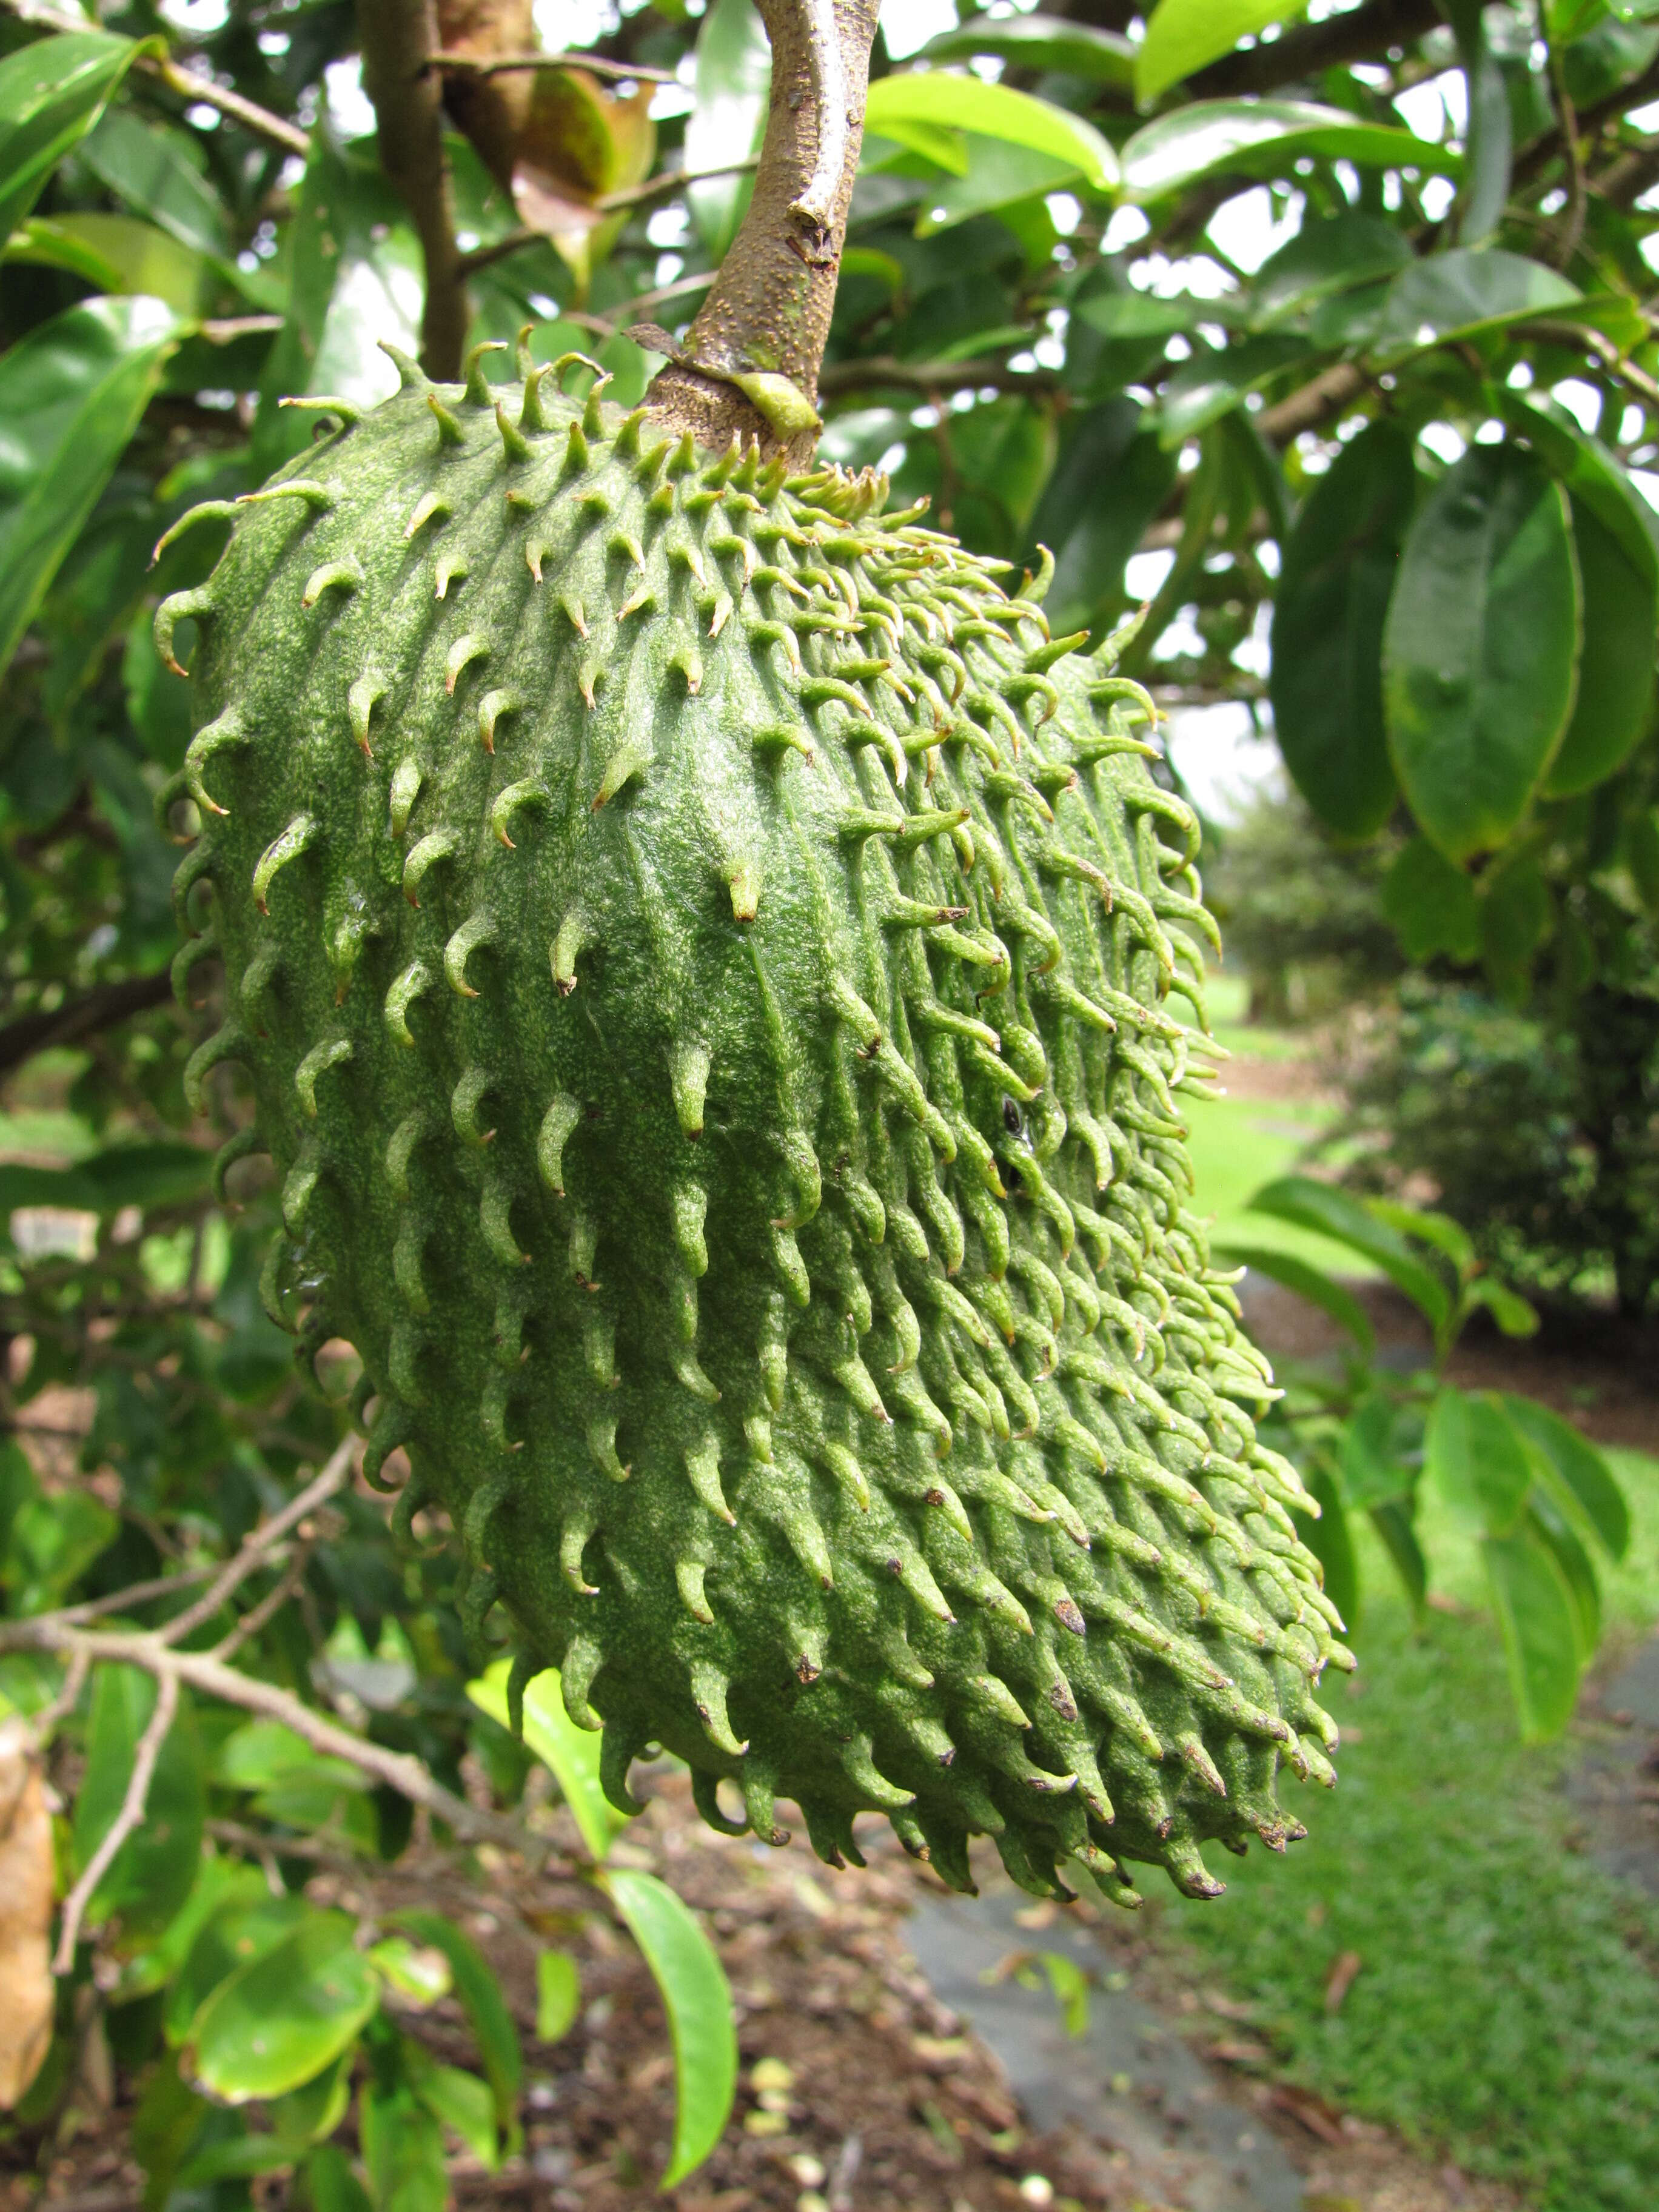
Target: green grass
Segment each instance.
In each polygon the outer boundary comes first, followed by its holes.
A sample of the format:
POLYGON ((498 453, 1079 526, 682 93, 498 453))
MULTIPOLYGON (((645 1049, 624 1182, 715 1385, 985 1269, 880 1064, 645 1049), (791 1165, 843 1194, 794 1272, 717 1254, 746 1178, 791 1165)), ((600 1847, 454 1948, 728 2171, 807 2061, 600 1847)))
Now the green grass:
MULTIPOLYGON (((1163 1915, 1164 1927, 1193 1969, 1253 2000, 1290 2073, 1334 2101, 1477 2172, 1516 2183, 1548 2212, 1651 2212, 1659 2169, 1659 1905, 1566 1847, 1571 1814, 1558 1786, 1571 1747, 1522 1747, 1493 1630, 1484 1616, 1431 1613, 1417 1632, 1378 1547, 1363 1528, 1365 1607, 1354 1638, 1362 1664, 1358 1695, 1334 1680, 1329 1695, 1339 1721, 1359 1730, 1340 1754, 1341 1785, 1334 1795, 1289 1786, 1313 1833, 1284 1863, 1258 1855, 1226 1869, 1230 1893, 1214 1907, 1163 1915), (1363 1966, 1338 2014, 1326 2014, 1323 1990, 1334 1960, 1352 1949, 1363 1966)), ((1630 1636, 1659 1619, 1659 1461, 1616 1455, 1636 1512, 1630 1559, 1603 1583, 1610 1621, 1630 1636)), ((1428 1514, 1424 1531, 1438 1587, 1468 1600, 1479 1597, 1479 1562, 1428 1514)))

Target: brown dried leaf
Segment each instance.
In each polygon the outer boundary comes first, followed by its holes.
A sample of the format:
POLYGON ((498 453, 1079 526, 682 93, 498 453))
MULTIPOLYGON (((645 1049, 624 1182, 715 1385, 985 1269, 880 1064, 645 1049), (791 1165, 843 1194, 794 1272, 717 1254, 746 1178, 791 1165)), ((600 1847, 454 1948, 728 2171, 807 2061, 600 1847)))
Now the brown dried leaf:
POLYGON ((1327 1979, 1324 1999, 1327 2013, 1333 2014, 1339 2011, 1354 1980, 1361 1970, 1363 1961, 1358 1951, 1348 1949, 1341 1952, 1333 1964, 1327 1979))
MULTIPOLYGON (((529 71, 483 76, 462 70, 445 74, 444 106, 500 185, 511 196, 514 152, 530 112, 535 76, 529 71)), ((441 50, 489 59, 535 52, 538 48, 532 0, 438 0, 437 21, 441 50)))
POLYGON ((536 75, 527 120, 519 139, 513 184, 514 203, 526 226, 544 232, 574 274, 582 292, 627 221, 625 211, 607 213, 598 204, 605 196, 643 182, 651 172, 656 152, 656 130, 649 112, 654 92, 647 86, 624 100, 607 92, 590 73, 574 68, 543 71, 536 75))
POLYGON ((45 2059, 52 2036, 55 1991, 49 1963, 49 1938, 53 1910, 54 1865, 51 1823, 32 1739, 21 1719, 0 1723, 0 2110, 13 2109, 29 2087, 45 2059))

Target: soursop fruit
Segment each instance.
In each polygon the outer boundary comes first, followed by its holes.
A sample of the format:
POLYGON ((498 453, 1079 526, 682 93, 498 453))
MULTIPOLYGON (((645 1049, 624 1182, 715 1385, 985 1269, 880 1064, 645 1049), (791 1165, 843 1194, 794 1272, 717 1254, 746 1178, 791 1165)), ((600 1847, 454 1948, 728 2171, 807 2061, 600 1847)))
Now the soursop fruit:
POLYGON ((1164 1002, 1201 994, 1205 936, 1193 814, 1148 773, 1146 698, 915 512, 884 513, 883 482, 708 453, 608 404, 578 356, 538 369, 521 343, 517 383, 492 387, 480 348, 462 391, 401 362, 402 392, 360 419, 348 407, 306 456, 243 502, 210 581, 159 610, 161 653, 193 617, 196 737, 167 802, 193 799, 201 829, 178 874, 183 992, 209 955, 223 963, 225 1020, 192 1059, 190 1089, 231 1058, 249 1072, 258 1120, 227 1149, 274 1156, 283 1221, 264 1273, 267 1304, 310 1348, 343 1334, 363 1357, 373 1477, 400 1445, 411 1468, 395 1516, 442 1509, 465 1551, 474 1629, 501 1608, 518 1651, 514 1687, 555 1666, 572 1717, 602 1729, 605 1787, 624 1806, 630 1760, 659 1744, 690 1763, 705 1817, 781 1843, 775 1802, 793 1800, 825 1858, 856 1861, 854 1817, 875 1809, 950 1882, 969 1887, 968 1839, 988 1832, 1022 1885, 1064 1896, 1056 1866, 1073 1858, 1128 1903, 1131 1862, 1160 1863, 1188 1894, 1215 1893, 1200 1846, 1299 1835, 1274 1796, 1280 1765, 1329 1782, 1335 1731, 1312 1694, 1340 1626, 1291 1516, 1310 1500, 1251 1426, 1271 1383, 1191 1212, 1183 1112, 1204 1048, 1164 1002))

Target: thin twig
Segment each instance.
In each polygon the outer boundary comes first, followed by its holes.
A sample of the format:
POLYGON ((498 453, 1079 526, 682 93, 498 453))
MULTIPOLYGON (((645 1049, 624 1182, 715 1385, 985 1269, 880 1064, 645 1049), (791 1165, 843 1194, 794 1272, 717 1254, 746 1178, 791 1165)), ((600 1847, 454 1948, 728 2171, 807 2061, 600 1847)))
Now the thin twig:
POLYGON ((428 65, 428 58, 439 45, 433 0, 358 0, 357 14, 364 88, 375 110, 381 167, 408 209, 421 242, 426 281, 421 360, 428 375, 446 382, 459 376, 468 319, 465 279, 456 240, 450 173, 444 140, 441 75, 428 65))
POLYGON ((1060 379, 1048 371, 1014 369, 1003 362, 982 359, 949 363, 909 362, 884 356, 829 363, 819 372, 819 392, 826 398, 858 391, 891 387, 931 395, 960 390, 993 387, 1002 392, 1040 392, 1059 388, 1060 379))
POLYGON ((611 212, 642 205, 655 198, 670 196, 698 183, 715 178, 751 173, 758 167, 758 156, 747 158, 696 171, 682 169, 661 173, 643 183, 603 196, 596 204, 602 211, 611 212))
POLYGON ((1576 325, 1540 321, 1523 325, 1525 334, 1546 342, 1562 344, 1592 353, 1605 370, 1651 409, 1659 410, 1659 383, 1625 356, 1613 341, 1598 331, 1576 325))
POLYGON ((250 1533, 237 1553, 195 1603, 169 1621, 159 1633, 166 1642, 175 1644, 214 1616, 240 1583, 262 1563, 274 1544, 343 1486, 349 1476, 357 1438, 349 1433, 331 1455, 321 1472, 283 1510, 250 1533))
POLYGON ((50 1617, 63 1626, 80 1626, 112 1613, 127 1613, 140 1605, 177 1594, 202 1582, 216 1571, 215 1563, 205 1563, 177 1573, 129 1586, 113 1594, 54 1611, 50 1617))
POLYGON ((73 1711, 78 1702, 91 1664, 86 1655, 75 1654, 71 1657, 58 1692, 47 1704, 30 1717, 30 1727, 37 1747, 43 1748, 58 1723, 73 1711))
POLYGON ((514 1820, 472 1805, 437 1782, 416 1758, 386 1749, 331 1722, 280 1686, 245 1675, 211 1655, 174 1650, 156 1634, 78 1630, 44 1615, 0 1624, 0 1650, 35 1650, 137 1668, 166 1682, 280 1723, 319 1753, 343 1759, 428 1811, 461 1834, 494 1842, 538 1865, 551 1854, 554 1845, 514 1820))
POLYGON ((498 74, 541 70, 574 66, 611 80, 668 84, 678 82, 673 72, 629 63, 623 63, 588 52, 574 51, 482 58, 442 49, 428 56, 428 64, 443 69, 487 76, 498 74))
POLYGON ((607 338, 638 321, 643 311, 708 289, 714 283, 715 272, 707 271, 684 277, 633 297, 620 305, 609 318, 568 308, 561 311, 563 319, 573 320, 602 338, 607 338))
POLYGON ((311 1547, 304 1547, 274 1587, 246 1614, 240 1617, 227 1635, 213 1647, 212 1656, 227 1662, 243 1645, 254 1638, 279 1609, 301 1589, 311 1554, 311 1547))
POLYGON ((100 1882, 125 1843, 143 1820, 160 1751, 177 1712, 180 1682, 175 1674, 159 1674, 155 1707, 137 1746, 131 1772, 121 1806, 65 1901, 52 1972, 61 1976, 72 1970, 82 1920, 100 1882))
POLYGON ((1571 263, 1582 238, 1586 212, 1585 172, 1576 113, 1567 85, 1563 56, 1559 43, 1553 38, 1547 42, 1547 64, 1552 89, 1559 120, 1568 181, 1568 206, 1556 252, 1557 265, 1564 269, 1571 263))
MULTIPOLYGON (((162 82, 183 98, 210 106, 258 137, 303 158, 309 156, 310 137, 298 126, 206 76, 171 59, 140 54, 132 64, 137 71, 162 82)), ((35 3, 35 0, 0 0, 0 3, 24 21, 58 33, 83 33, 94 27, 86 18, 35 3)))

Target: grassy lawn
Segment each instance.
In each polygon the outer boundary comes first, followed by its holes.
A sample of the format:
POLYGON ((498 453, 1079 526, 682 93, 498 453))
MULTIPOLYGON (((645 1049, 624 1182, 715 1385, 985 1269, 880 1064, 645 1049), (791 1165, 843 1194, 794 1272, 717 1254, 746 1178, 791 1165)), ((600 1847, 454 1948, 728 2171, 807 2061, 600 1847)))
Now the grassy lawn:
MULTIPOLYGON (((1364 1528, 1365 1607, 1354 1639, 1362 1665, 1354 1692, 1335 1680, 1329 1694, 1346 1734, 1336 1793, 1291 1790, 1313 1832, 1283 1863, 1257 1856, 1224 1869, 1229 1894, 1203 1912, 1166 1912, 1162 1925, 1193 1970, 1259 2005, 1261 2025, 1291 2074, 1351 2111, 1395 2125, 1413 2142, 1522 2186, 1548 2212, 1651 2212, 1659 2176, 1659 1906, 1567 1847, 1570 1812, 1557 1787, 1571 1746, 1526 1749, 1518 1743, 1497 1640, 1488 1619, 1431 1612, 1416 1631, 1381 1552, 1364 1528), (1363 1962, 1340 2011, 1328 2014, 1323 1995, 1333 1962, 1350 1950, 1363 1962)), ((1630 1561, 1604 1582, 1610 1618, 1628 1637, 1659 1620, 1659 1461, 1616 1455, 1636 1515, 1630 1561)), ((1480 1594, 1478 1561, 1430 1514, 1424 1529, 1438 1587, 1473 1602, 1480 1594)))

